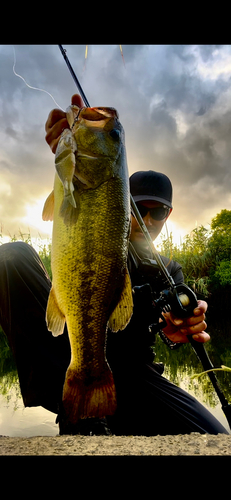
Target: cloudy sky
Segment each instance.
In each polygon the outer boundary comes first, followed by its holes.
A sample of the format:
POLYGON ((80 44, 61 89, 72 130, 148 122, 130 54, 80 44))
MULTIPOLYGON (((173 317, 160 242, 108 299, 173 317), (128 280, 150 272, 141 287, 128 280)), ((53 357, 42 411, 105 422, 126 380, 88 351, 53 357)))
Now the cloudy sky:
MULTIPOLYGON (((84 71, 85 45, 64 45, 71 63, 82 85, 91 106, 114 106, 118 111, 125 130, 129 174, 139 170, 152 169, 166 173, 173 183, 174 195, 170 229, 180 229, 182 235, 190 232, 197 225, 207 225, 221 209, 231 209, 231 45, 122 45, 125 62, 124 66, 118 45, 89 45, 87 63, 84 71)), ((30 89, 13 72, 14 54, 12 45, 1 45, 0 51, 0 223, 4 235, 12 235, 30 230, 32 236, 51 234, 52 223, 42 221, 41 214, 43 204, 53 185, 54 171, 54 157, 45 141, 44 125, 51 109, 57 107, 47 94, 30 89)), ((31 86, 40 87, 51 93, 59 105, 64 109, 70 104, 71 97, 77 90, 57 45, 15 45, 16 61, 15 71, 24 77, 31 86)))

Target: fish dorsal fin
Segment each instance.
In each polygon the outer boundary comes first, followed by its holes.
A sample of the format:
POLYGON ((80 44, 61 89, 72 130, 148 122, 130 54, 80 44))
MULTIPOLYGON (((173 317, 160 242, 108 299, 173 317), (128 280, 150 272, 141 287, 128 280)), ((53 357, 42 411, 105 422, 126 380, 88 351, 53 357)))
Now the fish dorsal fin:
POLYGON ((118 330, 122 330, 126 327, 130 320, 133 313, 133 304, 132 289, 130 277, 127 268, 126 270, 124 287, 119 301, 116 307, 112 313, 109 319, 108 326, 113 332, 117 332, 118 330))
POLYGON ((44 205, 42 215, 42 219, 45 221, 53 221, 54 213, 54 190, 52 190, 52 192, 50 194, 47 198, 44 205))
POLYGON ((52 286, 48 299, 46 313, 46 317, 47 327, 49 331, 51 331, 53 336, 57 336, 62 334, 64 329, 65 323, 65 318, 60 310, 56 300, 55 293, 53 288, 52 286))

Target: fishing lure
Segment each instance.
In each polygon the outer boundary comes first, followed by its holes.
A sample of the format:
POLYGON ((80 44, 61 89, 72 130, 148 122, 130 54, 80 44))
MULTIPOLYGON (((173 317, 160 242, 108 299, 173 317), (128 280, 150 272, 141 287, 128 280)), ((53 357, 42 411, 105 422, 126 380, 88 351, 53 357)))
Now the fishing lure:
MULTIPOLYGON (((88 56, 88 45, 86 45, 85 54, 84 66, 83 71, 85 71, 87 58, 88 56)), ((125 67, 125 61, 122 48, 122 45, 119 45, 120 50, 122 59, 124 64, 125 67)))

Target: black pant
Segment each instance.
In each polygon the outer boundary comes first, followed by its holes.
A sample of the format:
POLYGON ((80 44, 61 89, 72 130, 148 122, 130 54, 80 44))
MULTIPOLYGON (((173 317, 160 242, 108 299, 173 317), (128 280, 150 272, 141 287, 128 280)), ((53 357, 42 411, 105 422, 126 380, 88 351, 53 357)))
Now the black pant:
MULTIPOLYGON (((45 319, 46 306, 51 284, 49 277, 36 251, 30 246, 22 242, 14 242, 0 246, 0 323, 7 337, 15 358, 18 372, 21 391, 25 406, 41 406, 57 414, 59 406, 62 399, 62 391, 66 370, 70 360, 70 346, 66 327, 63 335, 54 338, 47 329, 45 319)), ((114 434, 133 434, 143 435, 174 434, 195 432, 216 434, 221 433, 227 433, 224 427, 194 398, 157 373, 151 364, 142 365, 138 370, 128 359, 128 364, 123 370, 119 365, 114 374, 117 393, 117 399, 118 407, 114 416, 108 419, 111 430, 114 434)))

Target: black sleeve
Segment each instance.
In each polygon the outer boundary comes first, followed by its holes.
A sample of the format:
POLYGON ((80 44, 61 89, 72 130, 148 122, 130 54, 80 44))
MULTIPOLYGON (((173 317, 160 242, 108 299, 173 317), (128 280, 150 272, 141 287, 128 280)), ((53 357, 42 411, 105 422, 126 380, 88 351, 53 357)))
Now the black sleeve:
POLYGON ((161 258, 170 275, 171 275, 174 280, 175 284, 180 284, 184 282, 184 278, 181 265, 177 262, 173 260, 171 260, 163 256, 161 256, 161 258))
MULTIPOLYGON (((131 258, 129 258, 128 263, 128 267, 133 287, 138 286, 149 283, 155 296, 159 296, 160 292, 166 288, 166 284, 161 272, 157 263, 154 259, 150 261, 145 259, 137 261, 137 266, 135 266, 131 258)), ((178 262, 171 260, 164 256, 160 256, 168 272, 172 277, 176 285, 183 283, 184 279, 181 265, 178 262)))

